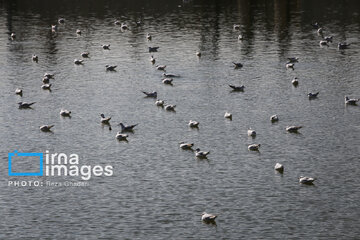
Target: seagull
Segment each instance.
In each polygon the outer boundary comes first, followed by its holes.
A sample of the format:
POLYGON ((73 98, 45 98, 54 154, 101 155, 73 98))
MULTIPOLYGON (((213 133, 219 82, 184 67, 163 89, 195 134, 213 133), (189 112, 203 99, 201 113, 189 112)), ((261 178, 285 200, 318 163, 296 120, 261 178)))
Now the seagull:
POLYGON ((281 173, 283 173, 284 169, 284 166, 282 164, 278 163, 276 163, 274 167, 275 170, 281 173))
POLYGON ((51 25, 51 28, 53 32, 57 31, 58 27, 57 25, 51 25))
POLYGON ((299 183, 303 184, 312 185, 313 185, 313 183, 316 179, 317 178, 308 177, 300 176, 299 179, 299 183))
POLYGON ((151 41, 152 39, 152 37, 148 32, 146 37, 147 39, 147 40, 151 41))
POLYGON ((165 102, 164 100, 158 100, 160 99, 156 100, 155 104, 158 106, 159 106, 163 107, 165 102))
POLYGON ((76 32, 76 34, 81 35, 82 33, 80 29, 77 29, 76 32))
POLYGON ((323 34, 323 27, 322 29, 321 27, 317 29, 317 33, 321 35, 323 34))
POLYGON ((310 24, 316 29, 319 29, 320 27, 320 26, 316 21, 314 24, 310 24))
POLYGON ((149 48, 149 52, 158 52, 156 51, 160 48, 158 47, 149 47, 148 50, 149 48))
POLYGON ((15 90, 15 94, 22 96, 23 92, 23 90, 19 88, 18 88, 15 90))
POLYGON ((125 125, 122 123, 118 124, 121 126, 121 132, 132 132, 134 127, 138 125, 139 124, 129 125, 125 125))
POLYGON ((253 151, 259 151, 259 149, 261 144, 252 144, 248 146, 248 150, 253 151))
POLYGON ((11 38, 14 39, 16 38, 16 34, 15 33, 11 33, 11 38))
POLYGON ((247 132, 248 136, 255 137, 256 135, 256 131, 250 128, 247 132))
POLYGON ((45 77, 51 79, 53 79, 54 78, 54 74, 49 73, 45 73, 44 76, 45 77))
POLYGON ((313 99, 317 97, 319 93, 320 92, 312 93, 310 92, 306 95, 310 98, 308 99, 313 99))
POLYGON ((235 68, 239 68, 243 67, 243 64, 234 62, 231 62, 234 64, 235 68))
POLYGON ((81 56, 84 58, 88 58, 90 53, 88 52, 84 52, 80 54, 82 55, 81 56))
POLYGON ((236 24, 234 24, 233 27, 234 30, 240 30, 240 25, 236 24))
POLYGON ((127 24, 123 23, 121 25, 121 29, 124 30, 125 30, 129 29, 127 24))
POLYGON ((108 50, 110 50, 110 44, 106 44, 108 45, 101 45, 103 49, 108 50))
POLYGON ((195 151, 195 156, 198 158, 207 158, 207 156, 210 152, 209 150, 208 152, 200 151, 200 150, 198 147, 195 151))
POLYGON ((294 77, 292 81, 292 84, 295 86, 297 86, 299 82, 298 83, 298 78, 296 77, 294 77))
POLYGON ((36 103, 36 102, 29 103, 25 102, 19 102, 18 105, 19 103, 19 107, 20 109, 31 108, 32 105, 36 103))
POLYGON ((59 17, 58 22, 62 24, 65 23, 65 19, 64 18, 60 18, 59 17))
POLYGON ((145 97, 149 97, 156 98, 157 96, 157 92, 155 91, 151 92, 141 91, 147 96, 145 97))
POLYGON ((230 86, 233 90, 231 91, 244 91, 245 86, 243 85, 239 86, 229 85, 229 88, 230 86))
POLYGON ((111 119, 111 117, 106 118, 104 114, 100 114, 101 118, 101 123, 105 124, 109 124, 109 122, 111 119))
POLYGON ((128 134, 127 136, 127 134, 123 134, 120 132, 119 131, 116 135, 116 139, 118 139, 120 141, 127 141, 128 134))
POLYGON ((162 75, 167 78, 181 77, 180 76, 180 75, 171 74, 163 73, 162 75))
POLYGON ((153 56, 154 55, 151 55, 150 62, 153 64, 155 64, 156 60, 153 56))
POLYGON ((171 78, 165 78, 161 81, 165 84, 173 85, 172 84, 173 79, 171 78))
POLYGON ((289 69, 295 70, 294 69, 294 65, 296 64, 292 63, 290 63, 290 62, 286 64, 286 68, 289 69))
POLYGON ((75 59, 74 62, 74 64, 78 65, 82 65, 83 64, 83 60, 75 59))
POLYGON ((198 128, 199 124, 199 122, 191 120, 190 120, 188 124, 190 128, 191 127, 194 128, 198 128))
POLYGON ((270 121, 273 123, 279 121, 278 116, 277 115, 273 115, 270 117, 270 121))
POLYGON ((238 40, 242 41, 244 39, 242 35, 241 34, 238 36, 238 40))
POLYGON ((232 114, 228 112, 227 111, 224 115, 224 118, 232 119, 232 114))
POLYGON ((50 82, 50 78, 47 77, 43 77, 42 81, 44 84, 48 84, 50 82))
POLYGON ((42 125, 41 127, 40 125, 40 130, 44 132, 50 132, 52 127, 54 127, 54 125, 42 125))
POLYGON ((291 132, 297 133, 300 128, 301 130, 302 126, 288 126, 287 128, 286 126, 286 131, 291 132))
POLYGON ((105 65, 106 69, 106 71, 117 71, 114 69, 118 66, 114 65, 105 65))
POLYGON ((332 42, 333 38, 333 36, 326 36, 325 35, 324 40, 328 42, 332 42))
POLYGON ((208 223, 215 222, 215 220, 217 217, 216 215, 205 213, 207 212, 203 212, 202 215, 201 220, 208 223))
POLYGON ((121 24, 119 20, 115 20, 114 24, 116 25, 120 25, 121 24))
POLYGON ((201 57, 201 52, 197 51, 196 54, 197 57, 201 57))
POLYGON ((34 54, 32 57, 32 60, 36 62, 38 62, 38 56, 34 54))
POLYGON ((186 150, 192 150, 192 148, 194 145, 194 143, 190 143, 180 142, 179 145, 180 143, 180 148, 186 150))
POLYGON ((319 42, 320 46, 329 46, 327 41, 323 40, 322 40, 319 42))
POLYGON ((166 65, 156 65, 156 69, 159 70, 165 71, 166 65))
POLYGON ((65 110, 66 109, 61 109, 60 114, 61 116, 66 117, 71 117, 71 111, 65 110))
POLYGON ((353 105, 357 105, 356 104, 360 99, 350 99, 349 97, 345 96, 345 104, 353 105))
POLYGON ((339 42, 338 45, 338 49, 347 49, 349 45, 350 47, 350 44, 347 44, 345 41, 344 43, 339 42))
POLYGON ((42 89, 47 90, 51 90, 51 88, 52 84, 43 84, 41 87, 42 89))
POLYGON ((167 105, 163 108, 165 108, 165 110, 170 111, 175 111, 175 109, 176 105, 167 105))
POLYGON ((287 58, 289 63, 294 63, 298 62, 299 58, 297 57, 289 57, 291 58, 287 58))

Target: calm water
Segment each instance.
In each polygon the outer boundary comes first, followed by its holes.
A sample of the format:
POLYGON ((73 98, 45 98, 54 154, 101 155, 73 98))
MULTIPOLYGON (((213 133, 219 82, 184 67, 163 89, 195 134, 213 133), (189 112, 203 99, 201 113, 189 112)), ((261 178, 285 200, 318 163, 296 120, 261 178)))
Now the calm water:
POLYGON ((0 1, 0 144, 1 148, 0 239, 359 239, 360 213, 359 205, 360 193, 360 106, 344 106, 344 95, 360 98, 359 68, 360 3, 346 0, 346 5, 331 1, 238 1, 121 1, 0 1), (92 177, 88 187, 8 187, 8 180, 77 181, 75 177, 8 177, 8 153, 16 149, 22 152, 53 152, 79 155, 81 164, 114 166, 113 177, 92 177), (161 73, 149 62, 148 46, 160 46, 159 51, 153 54, 159 64, 167 64, 167 72, 181 75, 172 86, 161 84, 161 73), (142 91, 157 91, 160 98, 177 105, 176 112, 168 112, 155 106, 153 99, 144 98, 142 91), (180 150, 179 141, 194 142, 196 147, 211 151, 208 160, 196 160, 193 152, 180 150), (119 122, 130 124, 140 123, 127 142, 118 142, 115 138, 119 122), (325 35, 334 35, 334 42, 328 47, 319 47, 320 37, 310 24, 317 21, 325 27, 325 35), (56 73, 51 92, 40 89, 44 72, 56 73), (218 214, 217 225, 207 225, 200 221, 202 211, 218 214), (301 174, 318 178, 313 186, 299 185, 298 178, 301 174), (112 117, 112 131, 100 124, 100 112, 112 117), (85 60, 82 67, 72 63, 84 51, 90 51, 90 58, 85 60), (37 102, 31 110, 18 110, 18 101, 37 102), (284 128, 289 125, 303 125, 299 135, 287 133, 284 128), (287 57, 300 58, 293 71, 285 68, 287 57), (61 16, 66 19, 55 34, 51 32, 51 27, 61 16), (61 107, 73 111, 72 119, 59 117, 61 107), (345 41, 353 43, 348 50, 338 51, 337 42, 345 41), (40 132, 39 125, 55 124, 53 133, 40 132), (228 84, 245 85, 245 92, 231 92, 228 84), (283 176, 272 169, 277 161, 286 166, 283 176), (128 24, 131 30, 121 31, 114 23, 115 19, 128 24), (248 152, 247 145, 260 142, 261 152, 248 152), (190 119, 200 121, 199 130, 191 129, 186 125, 190 119), (310 101, 306 95, 310 92, 320 91, 319 98, 310 101), (117 65, 117 72, 105 72, 105 64, 117 65), (255 140, 247 136, 249 126, 258 132, 255 140), (269 117, 276 113, 281 120, 271 125, 269 117), (233 69, 232 61, 244 63, 243 69, 233 69), (233 112, 233 121, 226 120, 223 116, 226 111, 233 112), (299 78, 299 85, 296 89, 290 82, 294 76, 299 78), (13 94, 18 86, 24 90, 23 97, 13 94), (111 51, 103 50, 100 44, 111 44, 111 51), (31 60, 32 53, 39 56, 38 64, 31 60), (152 41, 145 40, 147 32, 153 35, 152 41), (233 24, 241 24, 240 30, 233 30, 233 24), (15 41, 10 39, 11 31, 17 34, 15 41), (244 37, 243 41, 236 40, 240 32, 244 37), (195 54, 196 50, 203 52, 200 59, 195 54), (82 30, 81 37, 75 34, 77 28, 82 30), (134 23, 142 20, 141 27, 134 23))

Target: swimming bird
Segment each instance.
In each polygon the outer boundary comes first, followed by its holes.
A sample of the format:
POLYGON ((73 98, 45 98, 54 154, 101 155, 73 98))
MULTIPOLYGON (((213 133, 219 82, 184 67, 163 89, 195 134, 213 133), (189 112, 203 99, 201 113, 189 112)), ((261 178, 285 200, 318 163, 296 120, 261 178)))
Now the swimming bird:
POLYGON ((149 52, 157 52, 159 48, 160 47, 149 47, 148 50, 149 48, 149 52))
POLYGON ((42 125, 41 127, 40 125, 40 130, 44 132, 50 132, 52 127, 54 127, 54 125, 42 125))
POLYGON ((235 68, 239 68, 243 67, 243 64, 234 62, 231 62, 234 64, 235 68))
POLYGON ((299 82, 298 83, 298 78, 296 77, 294 77, 292 81, 292 84, 296 87, 297 86, 299 82))
POLYGON ((108 50, 110 50, 110 44, 105 45, 104 43, 103 45, 101 45, 103 49, 108 50))
POLYGON ((19 107, 20 109, 31 108, 32 105, 36 103, 36 102, 29 103, 25 102, 19 102, 18 105, 19 103, 19 107))
POLYGON ((286 58, 288 59, 288 63, 294 63, 298 62, 299 58, 297 57, 288 57, 290 58, 286 58))
POLYGON ((320 46, 329 46, 327 41, 323 40, 322 40, 319 42, 320 46))
POLYGON ((111 119, 111 117, 106 118, 104 114, 100 114, 101 118, 101 123, 105 124, 109 124, 109 122, 111 119))
POLYGON ((163 107, 165 102, 164 100, 158 100, 160 99, 156 100, 155 105, 163 107))
POLYGON ((227 111, 224 115, 224 118, 232 119, 232 114, 228 112, 227 111))
POLYGON ((50 78, 47 77, 43 77, 42 81, 44 84, 48 84, 50 82, 50 78))
POLYGON ((180 143, 180 148, 186 150, 192 150, 192 148, 194 145, 194 143, 190 143, 180 142, 179 145, 180 143))
POLYGON ((294 69, 294 65, 296 64, 292 63, 290 63, 290 62, 286 64, 286 68, 289 69, 295 70, 294 69))
POLYGON ((16 38, 16 34, 15 33, 11 33, 11 39, 15 39, 16 38))
POLYGON ((232 85, 230 85, 228 86, 232 88, 232 91, 244 91, 245 86, 244 85, 238 86, 232 85))
POLYGON ((198 128, 199 124, 199 122, 191 120, 190 120, 188 124, 190 128, 191 127, 194 128, 198 128))
POLYGON ((51 29, 53 32, 57 31, 58 27, 57 25, 51 25, 51 29))
POLYGON ((240 25, 236 24, 234 24, 233 27, 234 30, 240 30, 240 25))
POLYGON ((116 25, 120 25, 122 23, 118 20, 115 20, 114 24, 116 25))
POLYGON ((283 173, 284 169, 284 166, 282 164, 278 163, 276 163, 274 167, 275 170, 281 173, 283 173))
POLYGON ((76 34, 81 35, 82 33, 80 29, 77 29, 76 32, 76 34))
POLYGON ((328 42, 332 42, 333 38, 333 36, 326 36, 325 35, 324 40, 328 42))
POLYGON ((303 184, 312 185, 313 183, 316 179, 316 178, 301 176, 299 178, 299 183, 303 184))
POLYGON ((216 215, 205 213, 207 212, 203 212, 202 215, 201 220, 207 223, 215 222, 215 220, 217 217, 216 215))
POLYGON ((151 55, 150 62, 153 64, 155 64, 156 60, 153 56, 154 55, 151 55))
POLYGON ((165 110, 170 111, 175 111, 175 109, 176 105, 166 105, 164 108, 165 110))
POLYGON ((51 90, 51 88, 52 84, 43 84, 41 87, 42 89, 47 90, 51 90))
POLYGON ((279 121, 279 119, 277 115, 273 115, 270 117, 270 121, 273 123, 279 121))
POLYGON ((338 44, 338 49, 347 49, 350 45, 351 44, 347 44, 346 42, 341 43, 340 41, 338 44))
POLYGON ((238 40, 242 41, 244 39, 242 35, 241 34, 238 36, 238 40))
POLYGON ((155 91, 151 92, 141 91, 147 96, 145 97, 157 98, 157 92, 155 91))
POLYGON ((165 71, 166 65, 156 65, 156 69, 159 70, 165 71))
POLYGON ((65 110, 66 109, 61 109, 60 114, 61 116, 66 117, 71 117, 71 111, 65 110))
POLYGON ((172 74, 163 73, 162 75, 167 78, 173 78, 180 77, 180 75, 172 74))
POLYGON ((78 65, 82 65, 83 64, 83 60, 75 59, 74 62, 74 64, 78 65))
POLYGON ((286 131, 295 133, 299 132, 297 131, 303 127, 301 126, 288 126, 287 128, 286 126, 286 131))
POLYGON ((147 40, 151 41, 152 39, 152 37, 148 32, 146 37, 147 39, 147 40))
POLYGON ((198 158, 207 158, 207 156, 210 152, 209 150, 208 152, 202 151, 198 148, 195 150, 195 156, 198 158))
POLYGON ((124 23, 121 24, 121 29, 124 30, 125 30, 129 29, 128 25, 124 23))
POLYGON ((83 58, 88 58, 90 53, 88 52, 82 52, 81 55, 83 58))
POLYGON ((256 135, 256 131, 250 128, 247 132, 248 136, 255 137, 256 135))
POLYGON ((44 77, 51 79, 55 78, 54 77, 54 74, 50 73, 46 73, 45 72, 44 77))
POLYGON ((130 125, 124 125, 123 123, 119 123, 119 124, 121 127, 121 132, 132 132, 135 126, 139 125, 138 124, 130 125))
POLYGON ((356 104, 360 99, 350 99, 349 97, 345 96, 345 104, 353 105, 357 105, 356 104))
POLYGON ((320 35, 324 34, 323 33, 323 28, 319 27, 317 30, 317 33, 320 35))
POLYGON ((248 150, 253 151, 259 151, 259 149, 261 145, 262 144, 252 144, 248 146, 248 150))
POLYGON ((59 17, 58 22, 62 24, 65 23, 65 19, 64 18, 60 18, 59 17))
POLYGON ((171 78, 165 78, 161 80, 163 81, 162 82, 165 84, 173 85, 172 84, 173 79, 171 78))
POLYGON ((201 52, 197 51, 196 54, 197 57, 201 57, 202 53, 201 55, 201 52))
POLYGON ((310 98, 308 99, 313 99, 317 97, 319 93, 320 92, 312 93, 310 92, 306 95, 310 98))
POLYGON ((34 54, 33 56, 32 54, 32 60, 36 62, 38 62, 38 56, 34 54))
POLYGON ((130 136, 126 134, 122 134, 121 132, 118 132, 116 135, 116 139, 118 139, 120 141, 127 141, 127 137, 130 136))
POLYGON ((316 21, 314 24, 310 24, 316 29, 319 29, 320 27, 320 26, 316 21))
POLYGON ((16 88, 15 93, 16 94, 22 96, 23 92, 23 90, 19 88, 16 88))
POLYGON ((114 69, 118 66, 116 65, 105 65, 106 71, 117 71, 114 69))

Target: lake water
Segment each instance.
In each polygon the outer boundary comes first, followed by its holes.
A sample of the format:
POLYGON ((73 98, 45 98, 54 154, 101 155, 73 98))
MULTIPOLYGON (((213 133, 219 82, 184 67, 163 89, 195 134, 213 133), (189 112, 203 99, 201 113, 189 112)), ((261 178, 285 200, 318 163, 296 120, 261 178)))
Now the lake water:
POLYGON ((0 180, 0 239, 359 239, 360 231, 360 179, 360 106, 345 106, 344 95, 360 99, 359 69, 360 3, 356 1, 292 1, 155 1, 4 1, 0 2, 0 146, 1 151, 0 180), (45 186, 8 186, 10 181, 49 181, 53 182, 80 181, 78 177, 8 177, 8 152, 78 153, 81 165, 112 165, 114 170, 112 177, 92 176, 85 187, 45 186), (141 91, 157 91, 159 98, 176 105, 176 112, 168 112, 154 104, 155 100, 145 97, 141 91), (167 73, 179 74, 170 87, 161 83, 162 73, 149 60, 151 54, 156 58, 156 64, 167 64, 167 73), (211 152, 206 160, 195 159, 194 152, 181 150, 178 145, 180 141, 192 142, 202 150, 211 152), (129 132, 128 142, 119 142, 115 137, 120 122, 137 125, 133 134, 129 132), (324 27, 325 35, 332 35, 335 40, 326 47, 318 46, 321 38, 310 24, 318 22, 324 27), (40 88, 44 72, 56 73, 51 92, 40 88), (216 225, 202 223, 200 214, 204 211, 217 214, 216 225), (317 177, 314 186, 300 185, 297 180, 301 175, 317 177), (75 65, 73 61, 85 50, 91 53, 82 65, 75 65), (112 130, 100 123, 100 113, 111 116, 112 130), (284 68, 288 57, 299 57, 294 70, 284 68), (17 109, 19 101, 36 102, 32 109, 17 109), (288 133, 284 128, 290 125, 302 125, 299 134, 288 133), (228 84, 245 85, 245 92, 231 92, 228 84), (59 115, 61 107, 72 111, 72 119, 64 118, 59 115), (52 133, 40 132, 39 125, 54 124, 52 133), (54 34, 50 28, 62 16, 65 21, 54 34), (336 44, 342 40, 351 44, 348 50, 338 50, 336 44), (273 170, 276 162, 282 163, 286 169, 282 175, 273 170), (247 146, 253 143, 261 143, 260 152, 248 151, 247 146), (186 125, 191 120, 200 121, 199 129, 191 129, 186 125), (113 22, 117 19, 130 27, 124 32, 113 22), (117 65, 117 72, 106 72, 106 64, 117 65), (256 138, 247 137, 247 131, 250 127, 257 131, 256 138), (318 92, 318 98, 309 101, 307 92, 318 92), (279 122, 272 124, 269 119, 272 114, 279 115, 279 122), (233 114, 233 121, 223 118, 226 110, 233 114), (231 62, 240 62, 245 66, 235 70, 231 62), (23 88, 23 97, 14 94, 15 88, 23 88), (159 46, 159 51, 149 54, 148 47, 159 46), (297 88, 290 81, 296 76, 300 80, 297 88), (38 64, 31 59, 33 53, 39 56, 38 64), (101 44, 110 44, 110 50, 103 50, 101 44), (240 30, 233 30, 233 24, 240 24, 240 30), (146 39, 147 32, 152 35, 152 42, 146 39), (16 32, 16 38, 12 40, 9 35, 16 32), (241 41, 237 40, 239 33, 245 38, 241 41), (200 58, 195 55, 198 50, 203 54, 200 58), (77 28, 82 30, 81 36, 76 34, 77 28))

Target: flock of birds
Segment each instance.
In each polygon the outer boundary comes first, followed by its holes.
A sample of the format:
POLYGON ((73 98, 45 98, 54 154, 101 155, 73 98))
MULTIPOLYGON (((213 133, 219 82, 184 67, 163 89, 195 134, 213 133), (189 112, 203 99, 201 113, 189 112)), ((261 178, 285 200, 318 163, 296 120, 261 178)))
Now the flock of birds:
MULTIPOLYGON (((165 100, 159 99, 158 100, 156 91, 149 92, 143 91, 146 98, 155 98, 155 105, 163 108, 167 111, 175 111, 176 105, 165 103, 165 100)), ((155 65, 156 60, 152 54, 150 60, 157 70, 164 71, 162 83, 172 85, 173 79, 174 78, 180 77, 180 75, 165 73, 166 65, 155 65)), ((115 138, 121 141, 126 141, 129 136, 126 132, 133 132, 134 128, 139 124, 127 125, 120 123, 121 131, 117 132, 115 138)), ((317 22, 312 26, 317 29, 317 32, 322 39, 319 44, 322 46, 328 46, 333 40, 333 36, 324 36, 324 29, 317 22)), ((49 73, 45 73, 42 80, 43 82, 42 89, 51 91, 51 79, 54 79, 54 74, 49 73)), ((201 218, 205 223, 214 223, 217 216, 215 215, 204 212, 201 218)), ((210 152, 211 151, 201 151, 199 147, 194 150, 195 158, 206 159, 210 152)), ((100 120, 101 124, 109 126, 109 130, 112 130, 110 123, 111 117, 106 117, 104 114, 100 114, 100 120)), ((296 63, 300 60, 296 57, 291 57, 286 64, 286 68, 294 70, 295 63, 296 63)), ((313 184, 316 178, 300 176, 299 183, 304 184, 313 184)), ((36 102, 21 102, 18 103, 20 109, 31 109, 36 102)), ((194 143, 180 142, 180 148, 184 150, 193 150, 194 143)), ((288 126, 284 129, 291 133, 296 133, 303 127, 294 125, 295 126, 288 126)), ((245 88, 244 84, 240 86, 230 85, 228 86, 234 91, 243 92, 245 88)), ((358 99, 351 99, 347 96, 345 96, 345 104, 354 105, 360 100, 358 99)), ((51 132, 54 125, 42 125, 39 130, 46 132, 51 132)), ((253 151, 259 151, 261 144, 252 144, 248 146, 248 150, 253 151)), ((64 117, 71 117, 71 111, 64 109, 60 109, 60 115, 64 117)), ((188 124, 189 128, 198 128, 200 123, 198 121, 190 120, 188 124)), ((123 31, 129 29, 128 25, 117 20, 113 23, 120 26, 123 31)), ((277 162, 273 168, 281 174, 284 170, 284 166, 277 162)), ((346 49, 351 45, 344 42, 338 42, 338 49, 346 49)), ((116 65, 105 65, 105 71, 116 71, 116 65)), ((249 137, 256 137, 256 131, 250 128, 247 133, 249 137)), ((314 93, 310 92, 306 95, 311 99, 317 98, 319 92, 314 93)), ((273 123, 279 121, 278 115, 272 115, 269 120, 273 123)), ((233 62, 234 67, 235 69, 242 68, 244 64, 237 62, 233 62)), ((75 59, 73 64, 80 65, 84 64, 83 59, 75 59)), ((149 47, 149 53, 153 53, 158 51, 159 47, 149 47)), ((232 120, 232 114, 229 112, 225 112, 224 118, 232 120)), ((292 83, 295 87, 298 86, 299 82, 296 76, 292 81, 292 83)), ((105 50, 110 50, 110 44, 104 44, 100 46, 105 50)), ((23 90, 17 87, 15 94, 22 96, 23 90)), ((90 53, 88 52, 84 52, 80 54, 84 58, 88 58, 90 53)), ((32 60, 37 63, 39 59, 38 55, 33 55, 32 60)), ((55 33, 58 29, 58 25, 52 25, 51 28, 55 33)), ((59 24, 65 24, 65 19, 61 18, 57 20, 59 24)), ((240 25, 234 24, 233 29, 236 30, 240 30, 240 25)), ((10 37, 13 41, 16 37, 16 33, 11 33, 10 37)), ((152 41, 152 36, 148 33, 146 37, 148 41, 152 41)), ((81 30, 77 28, 76 34, 81 35, 81 30)), ((239 34, 238 39, 241 41, 245 38, 239 34)), ((201 52, 197 51, 196 54, 197 57, 201 57, 201 52)), ((142 23, 136 22, 137 26, 142 23)))

